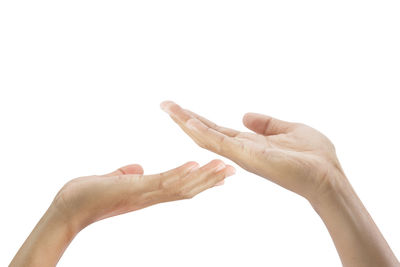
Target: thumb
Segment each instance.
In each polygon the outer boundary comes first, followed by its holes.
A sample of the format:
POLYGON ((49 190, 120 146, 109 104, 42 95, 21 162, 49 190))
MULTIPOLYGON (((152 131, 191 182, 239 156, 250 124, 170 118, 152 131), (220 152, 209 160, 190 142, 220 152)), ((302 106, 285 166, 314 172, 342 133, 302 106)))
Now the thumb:
POLYGON ((114 171, 102 176, 111 176, 120 175, 133 174, 137 174, 142 175, 144 172, 142 166, 138 164, 129 164, 131 165, 124 166, 114 171))
POLYGON ((243 124, 249 129, 259 134, 266 135, 273 135, 278 134, 285 133, 289 132, 293 128, 295 124, 293 123, 276 119, 269 116, 256 113, 246 113, 243 118, 243 124))

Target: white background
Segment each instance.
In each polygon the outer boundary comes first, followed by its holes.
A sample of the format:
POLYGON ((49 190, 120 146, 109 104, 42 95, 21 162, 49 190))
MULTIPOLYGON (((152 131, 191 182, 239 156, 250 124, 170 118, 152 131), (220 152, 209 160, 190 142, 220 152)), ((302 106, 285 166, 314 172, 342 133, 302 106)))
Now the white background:
MULTIPOLYGON (((400 256, 399 171, 400 129, 399 125, 400 53, 400 1, 236 1, 232 0, 170 1, 34 1, 2 0, 0 4, 0 209, 0 266, 7 265, 50 203, 59 188, 70 179, 80 176, 105 173, 130 163, 142 163, 146 173, 162 172, 192 159, 202 164, 219 157, 196 146, 157 106, 162 100, 171 99, 223 125, 244 130, 240 120, 245 112, 252 111, 268 114, 286 120, 306 123, 326 134, 335 144, 342 164, 350 180, 396 254, 400 256)), ((209 190, 189 201, 162 204, 132 213, 101 221, 83 230, 72 243, 60 261, 60 266, 340 266, 340 261, 326 229, 307 201, 261 178, 239 169, 237 174, 227 180, 224 186, 209 190)))

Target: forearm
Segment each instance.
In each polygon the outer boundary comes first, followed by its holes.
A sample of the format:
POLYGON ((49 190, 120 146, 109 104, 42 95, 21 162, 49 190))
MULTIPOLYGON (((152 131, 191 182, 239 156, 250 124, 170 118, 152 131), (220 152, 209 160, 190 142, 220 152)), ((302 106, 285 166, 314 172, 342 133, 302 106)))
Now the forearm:
POLYGON ((17 253, 9 266, 12 267, 22 266, 27 267, 46 267, 55 266, 70 243, 78 232, 76 228, 71 225, 63 215, 58 212, 56 208, 52 205, 46 212, 31 233, 17 253))
POLYGON ((344 176, 341 184, 337 184, 325 195, 316 201, 311 203, 325 224, 333 240, 342 262, 343 266, 359 267, 373 266, 388 267, 400 265, 397 259, 366 209, 346 178, 344 176))

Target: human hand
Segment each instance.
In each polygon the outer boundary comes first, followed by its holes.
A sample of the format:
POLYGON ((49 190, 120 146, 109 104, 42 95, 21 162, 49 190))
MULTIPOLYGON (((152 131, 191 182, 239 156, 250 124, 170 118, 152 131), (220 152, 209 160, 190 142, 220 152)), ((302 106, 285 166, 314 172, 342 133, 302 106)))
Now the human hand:
POLYGON ((219 126, 212 122, 170 101, 161 102, 161 108, 169 114, 172 118, 199 146, 231 159, 246 170, 266 178, 306 198, 311 202, 316 201, 321 195, 329 193, 332 188, 346 179, 335 152, 335 148, 328 138, 316 130, 303 124, 283 121, 264 115, 252 113, 247 113, 243 118, 244 125, 254 132, 243 132, 219 126))
POLYGON ((157 203, 191 198, 201 192, 222 182, 226 177, 234 174, 235 170, 231 165, 225 165, 221 160, 214 160, 209 163, 201 167, 195 162, 189 162, 177 168, 163 173, 151 175, 143 175, 143 168, 139 165, 129 165, 121 168, 116 171, 106 175, 81 177, 72 180, 63 187, 56 196, 52 205, 57 212, 65 217, 65 221, 69 221, 77 232, 90 224, 94 222, 105 218, 140 209, 157 203))
POLYGON ((136 164, 123 167, 114 172, 104 175, 99 175, 76 178, 67 183, 58 193, 49 208, 35 227, 15 256, 9 266, 20 266, 39 267, 55 266, 66 249, 77 233, 89 224, 105 218, 140 209, 158 203, 191 198, 201 192, 222 182, 226 177, 234 174, 235 170, 231 165, 225 165, 221 160, 214 160, 201 167, 195 162, 189 162, 177 168, 163 173, 151 175, 143 175, 143 170, 141 166, 136 164))

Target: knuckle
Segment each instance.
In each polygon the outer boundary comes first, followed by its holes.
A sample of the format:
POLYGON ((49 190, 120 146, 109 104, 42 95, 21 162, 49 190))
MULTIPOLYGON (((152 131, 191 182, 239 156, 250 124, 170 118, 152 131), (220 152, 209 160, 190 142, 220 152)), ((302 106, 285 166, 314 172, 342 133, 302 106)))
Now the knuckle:
POLYGON ((172 199, 179 199, 183 197, 183 193, 179 188, 179 186, 175 183, 177 182, 173 182, 166 180, 161 180, 159 184, 160 189, 167 198, 172 199))
POLYGON ((185 198, 183 199, 192 199, 194 196, 195 195, 191 192, 189 192, 185 194, 185 198))
POLYGON ((168 186, 166 181, 162 179, 160 179, 159 184, 159 189, 164 190, 168 190, 168 186))
POLYGON ((168 191, 170 186, 170 183, 167 176, 163 173, 161 173, 159 174, 158 183, 158 189, 165 191, 168 191))
POLYGON ((225 142, 223 138, 214 146, 213 147, 213 151, 218 154, 219 154, 223 153, 224 149, 223 150, 224 146, 224 142, 225 142))
POLYGON ((120 174, 116 175, 114 180, 117 182, 120 182, 126 179, 126 177, 120 174))
POLYGON ((180 199, 189 199, 193 197, 190 191, 182 188, 178 190, 177 193, 177 197, 180 199))
POLYGON ((207 141, 209 142, 201 142, 203 143, 199 146, 202 148, 213 152, 218 153, 220 149, 219 150, 219 145, 217 144, 215 144, 211 141, 207 141))
POLYGON ((208 145, 203 142, 198 141, 197 143, 200 147, 204 149, 208 149, 208 145))
POLYGON ((203 148, 210 151, 217 152, 214 146, 208 143, 206 144, 205 144, 203 148))
POLYGON ((186 192, 182 190, 178 190, 176 195, 178 195, 176 196, 180 199, 185 199, 186 197, 186 192))

